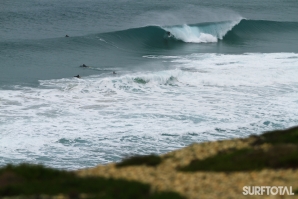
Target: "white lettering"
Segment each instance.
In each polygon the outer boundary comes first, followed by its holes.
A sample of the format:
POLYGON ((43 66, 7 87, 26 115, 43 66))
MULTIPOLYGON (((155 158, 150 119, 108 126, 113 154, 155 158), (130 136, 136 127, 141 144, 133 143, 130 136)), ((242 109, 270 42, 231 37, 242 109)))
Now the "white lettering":
POLYGON ((248 188, 249 190, 248 186, 244 186, 243 189, 243 195, 248 195, 248 188))
POLYGON ((265 186, 261 186, 261 195, 263 195, 265 190, 265 186))
POLYGON ((287 195, 294 195, 293 191, 292 190, 292 186, 290 186, 290 191, 291 193, 287 195))
POLYGON ((255 193, 255 191, 254 186, 249 186, 249 195, 254 195, 255 193))
POLYGON ((270 186, 266 186, 267 191, 267 195, 270 195, 269 190, 270 192, 270 186))
POLYGON ((260 193, 261 189, 260 186, 255 186, 255 195, 261 195, 261 191, 260 193))
POLYGON ((292 186, 286 187, 288 186, 244 186, 243 189, 243 195, 264 195, 265 192, 268 195, 277 195, 277 194, 281 195, 285 195, 285 193, 288 195, 295 195, 295 194, 292 189, 292 186))
POLYGON ((272 186, 270 190, 272 196, 273 195, 277 195, 278 191, 278 188, 276 186, 272 186), (274 192, 273 189, 277 190, 274 192))

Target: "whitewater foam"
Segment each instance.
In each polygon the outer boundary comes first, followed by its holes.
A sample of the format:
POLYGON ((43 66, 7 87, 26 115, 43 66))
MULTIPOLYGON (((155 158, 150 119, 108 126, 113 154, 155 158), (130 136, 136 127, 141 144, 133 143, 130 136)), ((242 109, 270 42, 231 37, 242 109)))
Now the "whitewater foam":
POLYGON ((238 20, 226 22, 210 23, 201 24, 193 25, 189 25, 183 24, 185 25, 179 26, 163 27, 165 30, 171 32, 171 33, 176 39, 189 43, 214 43, 218 41, 218 39, 223 39, 223 38, 227 33, 229 31, 243 19, 238 19, 238 20))
POLYGON ((298 94, 298 81, 296 77, 298 61, 298 55, 294 53, 277 53, 273 54, 250 54, 234 55, 212 54, 194 54, 187 56, 159 56, 149 55, 144 58, 164 61, 172 64, 175 69, 160 71, 151 71, 114 76, 93 76, 80 79, 76 78, 49 80, 42 80, 38 88, 24 87, 20 86, 15 90, 0 90, 1 111, 0 118, 0 147, 1 153, 0 164, 25 162, 41 163, 55 167, 73 169, 91 166, 112 161, 116 161, 129 154, 139 154, 162 153, 196 142, 246 136, 255 133, 278 128, 284 128, 297 124, 298 94))

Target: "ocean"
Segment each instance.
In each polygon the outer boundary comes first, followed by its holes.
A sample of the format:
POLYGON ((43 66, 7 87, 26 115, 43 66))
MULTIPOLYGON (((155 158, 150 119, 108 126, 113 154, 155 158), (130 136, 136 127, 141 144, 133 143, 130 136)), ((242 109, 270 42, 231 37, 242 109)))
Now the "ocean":
POLYGON ((160 154, 184 147, 193 143, 244 137, 276 129, 283 129, 297 125, 298 118, 298 0, 231 1, 211 0, 160 1, 104 0, 13 0, 0 0, 0 165, 26 163, 42 164, 51 167, 70 170, 84 168, 117 161, 132 155, 160 154), (81 78, 73 77, 79 74, 81 78))

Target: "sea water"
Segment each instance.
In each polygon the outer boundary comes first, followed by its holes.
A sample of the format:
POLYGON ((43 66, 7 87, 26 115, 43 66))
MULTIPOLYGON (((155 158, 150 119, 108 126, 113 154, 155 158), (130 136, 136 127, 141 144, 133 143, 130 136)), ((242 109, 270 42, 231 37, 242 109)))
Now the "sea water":
POLYGON ((297 125, 298 107, 298 39, 298 1, 256 1, 242 2, 212 0, 207 2, 203 1, 149 1, 137 2, 129 0, 124 1, 89 0, 39 1, 33 0, 23 1, 19 0, 13 1, 3 0, 0 9, 0 165, 11 163, 16 164, 25 162, 42 164, 56 168, 73 169, 84 168, 120 160, 125 157, 137 154, 159 154, 183 147, 195 142, 199 142, 244 137, 275 129, 282 129, 297 125), (82 78, 74 78, 78 73, 82 78), (80 67, 83 63, 88 67, 80 67))

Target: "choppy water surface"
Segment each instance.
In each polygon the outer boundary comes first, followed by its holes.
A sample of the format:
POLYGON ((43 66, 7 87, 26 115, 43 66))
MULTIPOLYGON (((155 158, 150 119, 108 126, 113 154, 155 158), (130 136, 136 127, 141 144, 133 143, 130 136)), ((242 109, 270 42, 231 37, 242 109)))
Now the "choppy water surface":
POLYGON ((87 1, 83 4, 78 1, 53 1, 49 2, 35 1, 4 1, 0 9, 0 19, 4 27, 0 32, 0 66, 2 70, 0 77, 0 165, 25 162, 38 163, 59 168, 74 169, 88 167, 119 160, 125 156, 136 154, 164 153, 196 142, 243 137, 269 130, 286 128, 297 124, 298 96, 298 58, 297 45, 298 21, 293 14, 297 9, 297 2, 286 2, 272 1, 268 8, 264 6, 264 2, 252 1, 240 4, 229 2, 225 5, 216 1, 172 3, 156 2, 133 3, 129 1, 115 3, 110 1, 87 1), (80 79, 72 77, 78 74, 82 75, 80 79), (80 67, 84 63, 89 67, 80 67), (284 10, 283 14, 277 10, 284 10), (66 33, 71 37, 64 37, 66 33), (265 11, 260 13, 257 9, 265 11))

